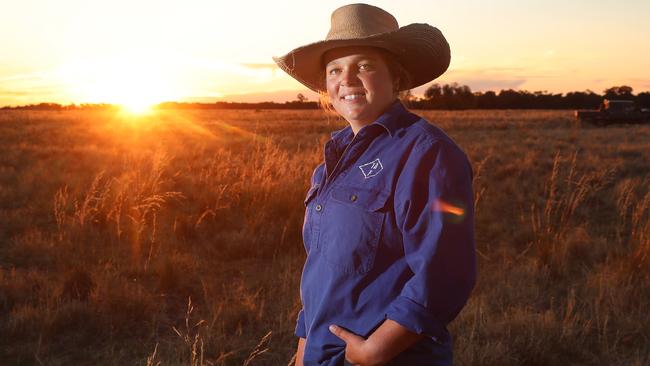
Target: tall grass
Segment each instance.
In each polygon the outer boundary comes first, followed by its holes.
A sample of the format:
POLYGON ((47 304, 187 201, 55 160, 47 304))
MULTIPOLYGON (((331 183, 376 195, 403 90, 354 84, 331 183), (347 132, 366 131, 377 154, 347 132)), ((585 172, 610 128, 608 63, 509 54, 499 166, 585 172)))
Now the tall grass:
MULTIPOLYGON (((300 307, 298 287, 304 256, 301 234, 304 207, 302 203, 312 170, 322 158, 322 146, 331 131, 346 124, 316 111, 171 111, 137 119, 103 112, 36 112, 2 111, 0 119, 0 364, 287 365, 295 358, 294 320, 300 307)), ((473 162, 479 270, 479 282, 466 308, 450 327, 455 337, 455 361, 459 365, 582 364, 641 365, 650 363, 650 321, 646 314, 650 303, 650 126, 614 126, 603 129, 580 129, 572 122, 571 113, 554 111, 428 111, 424 115, 445 129, 467 152, 473 162)))

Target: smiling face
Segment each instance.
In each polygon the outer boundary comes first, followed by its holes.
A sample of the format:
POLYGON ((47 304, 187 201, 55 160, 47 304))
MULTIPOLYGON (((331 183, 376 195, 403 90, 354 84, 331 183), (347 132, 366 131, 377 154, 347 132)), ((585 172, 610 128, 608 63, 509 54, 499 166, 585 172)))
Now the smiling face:
POLYGON ((380 51, 372 47, 347 47, 330 50, 324 56, 326 88, 330 101, 337 112, 349 122, 355 134, 360 128, 373 122, 396 100, 395 83, 385 59, 380 51))

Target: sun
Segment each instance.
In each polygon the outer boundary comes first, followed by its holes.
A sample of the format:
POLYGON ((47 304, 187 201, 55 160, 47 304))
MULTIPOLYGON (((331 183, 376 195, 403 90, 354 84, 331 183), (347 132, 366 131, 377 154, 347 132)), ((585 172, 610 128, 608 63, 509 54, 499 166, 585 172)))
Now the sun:
POLYGON ((150 112, 154 111, 152 107, 156 104, 144 101, 139 101, 135 100, 137 101, 132 101, 120 104, 120 106, 123 110, 132 114, 140 115, 152 113, 150 112))
POLYGON ((152 112, 152 106, 165 101, 177 100, 179 96, 174 87, 171 71, 164 68, 160 61, 143 57, 130 57, 116 58, 110 60, 77 62, 69 64, 62 71, 63 76, 75 95, 91 103, 108 103, 120 106, 123 110, 133 114, 146 114, 152 112))
POLYGON ((152 107, 157 104, 174 98, 171 88, 167 84, 164 77, 164 73, 140 68, 131 68, 128 70, 122 70, 116 74, 114 80, 119 80, 116 82, 106 82, 103 92, 108 94, 111 102, 119 105, 125 110, 134 114, 144 114, 152 112, 152 107))
POLYGON ((123 111, 129 113, 129 114, 140 115, 150 114, 154 112, 154 107, 158 104, 162 102, 164 98, 158 98, 155 93, 144 91, 140 94, 134 94, 126 95, 115 101, 123 111))

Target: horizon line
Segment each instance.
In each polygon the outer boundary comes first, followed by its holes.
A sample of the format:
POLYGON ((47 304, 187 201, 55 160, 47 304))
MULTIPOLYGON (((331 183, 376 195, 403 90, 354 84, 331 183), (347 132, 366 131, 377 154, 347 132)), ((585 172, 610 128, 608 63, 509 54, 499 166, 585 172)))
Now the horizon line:
MULTIPOLYGON (((232 98, 249 96, 253 96, 257 94, 290 93, 296 92, 296 99, 280 101, 266 100, 254 101, 240 101, 219 99, 219 97, 186 97, 189 99, 206 99, 210 98, 215 99, 212 101, 191 101, 169 100, 151 104, 152 108, 166 103, 187 104, 209 104, 226 103, 250 105, 261 104, 309 103, 311 102, 318 103, 318 100, 312 100, 308 98, 301 102, 297 97, 301 94, 306 93, 315 93, 310 90, 279 90, 267 92, 258 92, 235 94, 224 96, 232 98)), ((606 90, 619 87, 626 86, 625 84, 612 86, 604 90, 602 94, 589 89, 555 93, 544 90, 536 90, 532 91, 524 89, 514 88, 501 89, 497 91, 493 90, 472 91, 470 86, 453 82, 443 84, 435 83, 429 84, 428 87, 437 84, 442 87, 447 85, 458 87, 468 87, 471 93, 476 96, 483 95, 490 92, 494 93, 498 95, 502 92, 507 91, 514 91, 520 93, 528 94, 557 95, 564 97, 571 93, 590 93, 600 96, 604 96, 606 90)), ((119 106, 123 103, 99 102, 72 102, 64 103, 48 101, 41 101, 18 105, 1 105, 0 109, 13 109, 50 104, 65 107, 81 106, 85 105, 92 106, 119 106)), ((650 93, 650 90, 644 90, 634 94, 632 91, 631 96, 635 97, 641 94, 650 93)), ((416 99, 425 100, 424 95, 412 94, 416 99)), ((410 92, 416 88, 407 90, 410 92)))

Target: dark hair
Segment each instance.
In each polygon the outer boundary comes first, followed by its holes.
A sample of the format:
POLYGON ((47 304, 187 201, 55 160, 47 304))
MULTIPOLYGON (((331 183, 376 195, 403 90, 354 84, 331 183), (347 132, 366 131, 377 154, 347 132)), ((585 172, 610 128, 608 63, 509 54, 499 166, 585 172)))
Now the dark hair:
POLYGON ((398 60, 397 56, 391 52, 382 48, 378 48, 385 60, 391 75, 395 84, 394 87, 394 92, 399 94, 399 85, 411 85, 411 79, 410 75, 398 60))
MULTIPOLYGON (((393 92, 397 98, 401 98, 404 94, 408 93, 408 89, 403 91, 399 91, 399 85, 411 85, 411 78, 409 74, 399 61, 396 55, 385 49, 377 47, 375 49, 380 53, 387 66, 393 81, 393 92)), ((319 96, 319 106, 327 112, 335 112, 332 107, 326 88, 326 69, 324 65, 321 68, 321 72, 320 79, 322 83, 322 91, 318 92, 319 96)))

